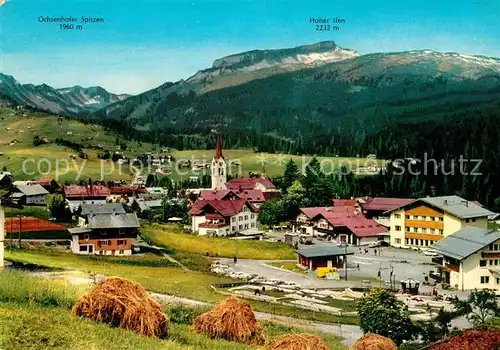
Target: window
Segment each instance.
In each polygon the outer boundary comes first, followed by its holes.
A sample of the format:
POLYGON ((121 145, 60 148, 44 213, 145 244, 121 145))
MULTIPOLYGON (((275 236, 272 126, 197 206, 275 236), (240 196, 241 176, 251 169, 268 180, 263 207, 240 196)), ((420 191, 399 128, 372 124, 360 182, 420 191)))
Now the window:
POLYGON ((407 237, 405 240, 406 245, 409 245, 409 240, 407 237))
POLYGON ((413 230, 414 232, 418 232, 418 228, 416 227, 414 227, 413 230))
POLYGON ((413 219, 416 220, 418 220, 418 215, 413 215, 413 219))
POLYGON ((89 240, 89 234, 85 234, 84 236, 84 240, 89 240))
POLYGON ((422 228, 422 233, 427 233, 427 229, 426 228, 422 228))
POLYGON ((395 227, 396 232, 397 231, 401 231, 401 226, 397 225, 395 227))
POLYGON ((474 218, 473 217, 471 221, 473 222, 476 222, 476 219, 474 218))
POLYGON ((236 221, 236 217, 234 215, 231 219, 232 222, 235 222, 236 221))
POLYGON ((251 214, 251 219, 254 219, 255 218, 255 214, 251 214))
POLYGON ((243 219, 243 217, 241 215, 238 220, 238 221, 242 221, 243 219))
POLYGON ((479 266, 482 267, 486 267, 487 263, 487 260, 480 260, 479 262, 479 266))
POLYGON ((98 246, 106 246, 108 245, 108 241, 106 240, 100 240, 102 241, 98 241, 98 246))
POLYGON ((434 234, 435 233, 435 229, 431 228, 430 231, 431 234, 434 234))
POLYGON ((499 262, 499 260, 497 259, 495 260, 494 261, 494 265, 497 266, 498 266, 499 262))
POLYGON ((245 224, 245 229, 248 229, 249 227, 249 225, 247 224, 245 224))
POLYGON ((427 217, 426 216, 422 216, 421 219, 423 220, 427 220, 427 217))
POLYGON ((468 222, 471 220, 467 219, 465 221, 466 223, 470 223, 468 222))
POLYGON ((396 238, 395 240, 395 244, 401 244, 401 239, 400 238, 396 238))
POLYGON ((126 241, 124 240, 118 240, 117 243, 119 245, 124 245, 126 241))
POLYGON ((242 230, 243 229, 243 225, 239 225, 239 230, 242 230))
POLYGON ((443 222, 444 218, 443 220, 443 217, 439 217, 439 221, 442 222, 443 222))
POLYGON ((125 234, 125 229, 119 229, 119 234, 121 235, 125 234))
POLYGON ((119 255, 123 255, 124 254, 124 250, 119 250, 119 255))
POLYGON ((248 215, 245 215, 245 220, 248 220, 248 215))
POLYGON ((79 251, 82 252, 87 252, 88 250, 88 246, 86 245, 82 245, 79 247, 79 251))
POLYGON ((489 259, 491 260, 488 261, 490 266, 494 265, 493 264, 493 260, 489 259))
POLYGON ((432 216, 430 217, 431 221, 435 221, 436 218, 432 216))
POLYGON ((406 220, 407 219, 410 219, 410 216, 409 215, 405 215, 406 220))
POLYGON ((500 284, 500 278, 496 278, 496 284, 500 284))
POLYGON ((251 227, 255 227, 255 223, 253 221, 251 224, 251 227))
POLYGON ((480 279, 480 283, 483 284, 489 284, 489 276, 481 276, 480 279))
POLYGON ((440 236, 441 234, 442 236, 444 232, 441 228, 439 231, 440 236))
POLYGON ((405 227, 405 231, 408 232, 410 232, 410 227, 405 227))
POLYGON ((401 215, 400 214, 396 214, 394 215, 396 219, 400 219, 401 217, 401 215))

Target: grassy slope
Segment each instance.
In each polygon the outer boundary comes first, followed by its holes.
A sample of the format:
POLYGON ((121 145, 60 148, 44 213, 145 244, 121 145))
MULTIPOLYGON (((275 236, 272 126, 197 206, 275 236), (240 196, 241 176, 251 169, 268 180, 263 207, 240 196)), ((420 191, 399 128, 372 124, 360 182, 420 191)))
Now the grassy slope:
MULTIPOLYGON (((20 261, 38 265, 58 268, 63 267, 86 271, 94 273, 123 277, 136 281, 150 291, 178 296, 216 304, 227 297, 215 292, 209 285, 220 283, 231 283, 235 280, 197 271, 187 272, 177 267, 163 267, 141 266, 140 262, 134 265, 121 263, 116 260, 124 260, 106 257, 98 259, 94 257, 80 256, 62 252, 55 252, 47 250, 14 250, 6 253, 6 259, 12 261, 20 261)), ((355 316, 336 316, 324 313, 309 311, 281 305, 272 305, 266 302, 248 301, 256 311, 265 312, 307 320, 313 320, 332 323, 353 324, 359 324, 359 319, 355 316)), ((207 261, 199 261, 201 257, 191 254, 184 253, 184 260, 177 258, 190 268, 195 267, 189 265, 190 256, 195 256, 194 261, 191 265, 203 266, 207 261)), ((151 257, 144 258, 136 257, 131 260, 155 260, 151 257)))
MULTIPOLYGON (((156 244, 171 249, 197 254, 204 254, 208 251, 212 251, 222 257, 232 257, 235 255, 236 243, 234 240, 219 238, 212 238, 172 232, 166 225, 154 225, 152 226, 143 226, 142 230, 142 235, 156 244)), ((262 241, 248 241, 242 240, 237 242, 238 246, 238 257, 242 258, 271 260, 288 259, 295 259, 294 247, 284 243, 274 243, 262 241)))
MULTIPOLYGON (((205 311, 201 309, 181 308, 173 306, 166 306, 165 311, 170 319, 168 337, 162 340, 146 338, 131 332, 72 316, 69 311, 79 296, 85 292, 88 288, 68 286, 65 282, 31 277, 21 273, 7 273, 0 275, 0 348, 5 349, 157 349, 251 349, 249 346, 222 340, 212 340, 194 333, 190 325, 195 316, 205 311)), ((303 332, 299 329, 265 322, 263 326, 267 339, 270 343, 275 337, 285 334, 303 332)), ((344 349, 336 336, 319 334, 330 344, 332 349, 344 349)))
MULTIPOLYGON (((221 340, 212 340, 195 333, 189 325, 171 323, 168 337, 162 340, 147 338, 125 330, 110 327, 106 325, 71 316, 69 311, 60 307, 42 307, 36 304, 12 303, 0 303, 0 348, 5 349, 122 349, 142 349, 187 350, 203 349, 212 350, 235 350, 252 349, 252 347, 242 344, 221 340)), ((291 333, 301 332, 301 329, 265 323, 263 326, 270 342, 276 337, 291 333)), ((332 350, 345 349, 336 336, 320 334, 323 339, 328 342, 332 350)))
MULTIPOLYGON (((52 142, 58 137, 78 143, 95 145, 100 144, 107 150, 114 152, 117 133, 107 133, 101 126, 87 125, 74 120, 59 119, 54 116, 39 116, 35 114, 29 114, 25 116, 18 114, 12 109, 0 107, 0 128, 2 135, 0 142, 0 152, 5 153, 0 158, 0 169, 5 167, 14 174, 16 180, 39 178, 43 176, 57 177, 56 169, 56 161, 60 162, 59 178, 62 182, 66 181, 75 182, 80 179, 86 179, 90 178, 97 180, 119 179, 128 181, 132 179, 132 173, 128 165, 119 166, 110 161, 100 161, 97 157, 98 150, 88 150, 88 160, 78 158, 74 160, 70 159, 70 155, 76 154, 75 150, 52 143, 34 147, 32 143, 34 136, 46 137, 52 142), (23 162, 27 159, 34 159, 35 163, 26 163, 27 174, 22 169, 23 162), (39 169, 37 166, 41 159, 47 159, 50 163, 50 170, 47 162, 41 163, 39 169), (20 142, 9 147, 9 142, 15 139, 20 142), (83 166, 83 172, 80 178, 77 177, 83 166), (92 141, 81 141, 91 136, 92 141), (67 135, 68 131, 72 131, 72 135, 67 135)), ((300 167, 305 166, 311 156, 278 155, 266 153, 256 153, 251 150, 245 149, 231 150, 224 150, 225 159, 239 160, 242 166, 233 166, 230 173, 234 176, 246 176, 251 171, 263 171, 262 160, 264 160, 265 171, 271 177, 278 176, 282 174, 286 162, 291 158, 295 160, 300 167)), ((325 159, 325 170, 338 167, 340 163, 354 168, 358 165, 369 164, 381 164, 382 161, 351 158, 333 158, 319 157, 320 161, 325 159)), ((172 155, 178 160, 184 159, 210 162, 215 150, 190 150, 180 151, 172 150, 172 155)), ((160 147, 146 143, 130 142, 126 141, 129 149, 123 154, 130 157, 149 152, 156 153, 160 147)), ((176 180, 185 180, 192 176, 209 174, 208 170, 196 172, 184 169, 173 170, 172 177, 176 180)))

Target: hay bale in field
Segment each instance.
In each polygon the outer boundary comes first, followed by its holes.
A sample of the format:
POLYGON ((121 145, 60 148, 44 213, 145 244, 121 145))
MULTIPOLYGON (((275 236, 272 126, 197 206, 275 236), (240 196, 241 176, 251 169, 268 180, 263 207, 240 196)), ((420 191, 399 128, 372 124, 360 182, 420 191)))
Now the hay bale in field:
POLYGON ((248 344, 257 346, 264 345, 265 341, 261 326, 256 319, 254 314, 249 304, 236 298, 232 297, 217 305, 209 312, 199 315, 194 322, 194 327, 197 332, 205 335, 211 338, 219 338, 248 344))
POLYGON ((330 346, 319 337, 311 334, 303 333, 305 334, 296 334, 288 335, 278 338, 270 345, 269 350, 329 350, 330 346))
POLYGON ((167 319, 160 305, 154 300, 150 298, 146 290, 140 285, 134 282, 119 278, 114 277, 106 279, 98 284, 92 291, 82 296, 73 307, 72 312, 73 316, 80 316, 122 328, 134 331, 143 335, 151 337, 162 337, 166 335, 168 330, 167 319))
POLYGON ((361 338, 357 340, 355 344, 350 347, 350 350, 397 350, 396 344, 389 338, 376 334, 372 333, 368 333, 361 338))

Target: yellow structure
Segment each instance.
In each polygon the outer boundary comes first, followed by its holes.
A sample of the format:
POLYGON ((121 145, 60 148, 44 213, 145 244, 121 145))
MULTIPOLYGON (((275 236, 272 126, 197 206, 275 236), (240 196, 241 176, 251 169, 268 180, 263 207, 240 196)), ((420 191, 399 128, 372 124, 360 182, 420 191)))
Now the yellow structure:
POLYGON ((318 267, 316 271, 317 277, 319 278, 323 278, 330 274, 333 275, 338 274, 338 272, 337 268, 333 267, 318 267))
POLYGON ((421 248, 429 247, 429 246, 445 237, 450 235, 467 226, 471 226, 479 228, 487 228, 488 218, 492 213, 483 207, 473 202, 468 201, 458 196, 444 196, 442 197, 422 198, 390 211, 390 242, 392 246, 404 248, 416 247, 421 248))

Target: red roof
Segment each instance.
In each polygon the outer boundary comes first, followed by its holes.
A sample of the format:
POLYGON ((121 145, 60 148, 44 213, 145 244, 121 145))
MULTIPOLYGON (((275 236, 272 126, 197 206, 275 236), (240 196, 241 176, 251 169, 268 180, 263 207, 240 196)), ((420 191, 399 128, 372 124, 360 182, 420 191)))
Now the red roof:
POLYGON ((202 215, 206 212, 208 208, 212 208, 212 211, 216 211, 224 217, 233 216, 240 212, 246 203, 250 208, 250 210, 256 212, 257 208, 250 203, 243 199, 223 200, 217 199, 212 200, 200 200, 196 202, 194 206, 190 209, 189 214, 192 215, 202 215))
POLYGON ((112 187, 110 190, 110 194, 126 194, 143 193, 147 193, 147 191, 145 188, 125 187, 112 187))
POLYGON ((32 217, 23 217, 21 220, 17 217, 6 218, 4 227, 6 232, 18 232, 22 229, 22 232, 37 231, 60 231, 67 230, 67 227, 50 221, 36 218, 32 217))
POLYGON ((362 214, 356 211, 354 212, 323 212, 316 215, 322 217, 335 227, 346 227, 358 237, 364 237, 377 236, 381 233, 387 232, 386 228, 382 225, 378 224, 375 220, 368 219, 362 214))
POLYGON ((250 202, 264 202, 268 199, 265 194, 265 193, 260 190, 243 190, 239 191, 233 190, 229 190, 200 190, 200 198, 207 200, 222 199, 229 199, 233 197, 244 199, 250 202))
POLYGON ((70 185, 72 186, 64 186, 64 192, 66 197, 105 197, 109 195, 110 191, 108 187, 104 185, 80 186, 70 185))
POLYGON ((334 207, 347 206, 354 206, 357 204, 357 200, 355 199, 334 199, 332 200, 332 204, 334 207))
POLYGON ((392 210, 416 200, 411 198, 393 198, 377 197, 373 198, 369 197, 365 199, 364 198, 359 200, 360 205, 362 206, 363 210, 367 210, 386 211, 392 210))
POLYGON ((216 148, 215 159, 223 158, 222 151, 221 139, 220 135, 217 135, 217 141, 216 148))
POLYGON ((52 182, 53 181, 55 181, 51 178, 40 178, 38 182, 39 185, 44 186, 50 186, 52 182))
POLYGON ((354 207, 342 206, 338 207, 318 207, 302 208, 298 209, 303 213, 310 219, 311 219, 320 214, 337 213, 354 213, 355 209, 354 207))
POLYGON ((256 189, 256 186, 259 184, 263 185, 266 189, 275 189, 275 185, 267 178, 236 178, 229 181, 226 185, 229 189, 237 191, 245 190, 249 190, 256 189))

